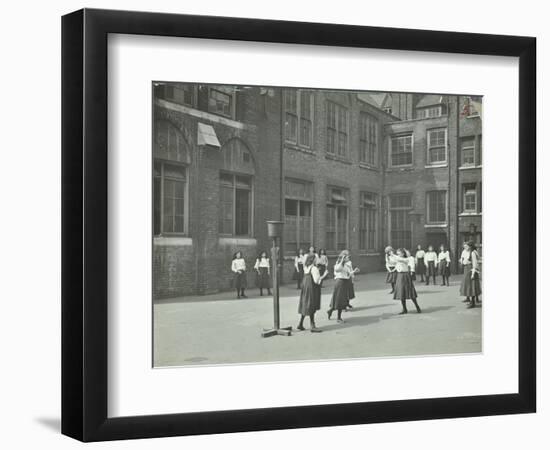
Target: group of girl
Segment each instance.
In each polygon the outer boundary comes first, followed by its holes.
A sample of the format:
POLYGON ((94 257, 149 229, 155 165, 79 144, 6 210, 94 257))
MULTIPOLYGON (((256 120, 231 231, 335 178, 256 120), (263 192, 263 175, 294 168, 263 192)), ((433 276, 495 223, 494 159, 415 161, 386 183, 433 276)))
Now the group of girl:
POLYGON ((306 261, 309 256, 313 256, 314 260, 313 264, 319 269, 321 276, 328 272, 328 257, 325 249, 320 249, 318 253, 315 248, 316 247, 310 246, 307 253, 301 248, 297 251, 294 260, 294 264, 295 270, 293 278, 297 283, 297 289, 302 289, 302 282, 305 274, 304 269, 306 261))
POLYGON ((463 268, 464 274, 460 289, 460 294, 465 297, 464 302, 468 303, 467 309, 473 308, 480 304, 479 297, 481 294, 480 271, 480 258, 475 243, 471 241, 464 243, 460 261, 463 268))
MULTIPOLYGON (((315 314, 321 307, 321 286, 323 281, 328 275, 328 260, 323 249, 317 254, 312 246, 309 252, 302 258, 300 267, 300 260, 296 260, 296 271, 303 273, 300 283, 301 291, 298 308, 300 319, 297 329, 301 331, 305 330, 304 324, 305 316, 310 317, 310 332, 317 333, 322 331, 315 325, 315 314)), ((343 324, 342 311, 352 307, 350 302, 355 296, 353 281, 354 276, 359 272, 359 268, 353 268, 349 250, 343 250, 338 257, 334 266, 334 276, 335 282, 330 304, 327 314, 329 321, 334 311, 337 311, 337 322, 343 324)))
POLYGON ((430 285, 430 278, 433 279, 433 284, 436 285, 436 277, 438 273, 442 278, 442 286, 449 286, 450 268, 451 262, 450 253, 442 243, 439 248, 439 253, 435 253, 433 246, 428 246, 428 250, 424 251, 421 245, 418 245, 415 255, 416 274, 421 277, 420 281, 430 285))
MULTIPOLYGON (((254 269, 256 273, 256 284, 260 291, 260 296, 262 296, 265 288, 267 291, 267 295, 271 295, 271 268, 270 259, 266 251, 259 252, 259 254, 255 262, 254 269)), ((234 287, 237 292, 237 298, 247 298, 245 292, 247 285, 246 263, 241 251, 237 251, 233 256, 231 269, 234 274, 234 287)))

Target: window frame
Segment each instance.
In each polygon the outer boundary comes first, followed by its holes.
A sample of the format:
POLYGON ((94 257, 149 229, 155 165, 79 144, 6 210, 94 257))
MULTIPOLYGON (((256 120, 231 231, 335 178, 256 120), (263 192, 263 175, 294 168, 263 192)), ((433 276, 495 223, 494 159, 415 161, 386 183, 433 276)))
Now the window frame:
MULTIPOLYGON (((410 234, 410 240, 409 247, 412 247, 413 231, 413 221, 410 216, 410 212, 414 210, 414 196, 412 192, 395 192, 387 195, 388 209, 389 215, 388 219, 387 228, 389 242, 394 243, 391 245, 396 245, 392 236, 393 229, 392 228, 392 214, 395 212, 403 212, 408 215, 408 221, 410 228, 408 231, 410 234), (410 205, 406 206, 392 206, 392 197, 403 196, 406 195, 410 198, 410 205)), ((400 231, 406 231, 408 230, 397 230, 400 231)))
POLYGON ((447 225, 449 220, 448 203, 448 190, 432 190, 426 192, 426 225, 447 225), (431 209, 430 194, 439 194, 443 193, 445 202, 444 205, 443 210, 445 213, 445 221, 435 221, 431 220, 431 209))
POLYGON ((359 233, 359 250, 366 251, 376 251, 378 247, 379 226, 378 222, 379 206, 379 194, 369 191, 360 191, 359 200, 359 225, 358 229, 359 233), (365 216, 365 228, 362 228, 363 220, 363 213, 368 213, 369 211, 373 212, 374 217, 373 221, 374 225, 373 236, 373 245, 369 247, 369 238, 370 230, 368 226, 369 222, 365 216), (366 194, 374 196, 374 206, 370 207, 365 206, 363 199, 366 194), (365 246, 362 245, 362 234, 365 233, 365 246))
MULTIPOLYGON (((230 176, 232 177, 232 187, 233 191, 232 200, 232 207, 233 211, 232 220, 232 231, 230 234, 221 232, 219 224, 219 216, 218 219, 218 235, 225 237, 233 237, 238 238, 253 237, 254 235, 254 176, 248 174, 232 172, 221 170, 219 173, 218 189, 222 188, 221 175, 230 176), (236 181, 236 177, 248 178, 250 182, 250 188, 249 209, 250 213, 248 221, 248 227, 249 231, 248 234, 236 234, 236 192, 238 188, 236 181)), ((238 189, 244 190, 244 188, 240 188, 238 189)))
MULTIPOLYGON (((311 220, 309 234, 309 244, 313 244, 314 224, 314 194, 313 196, 314 188, 313 183, 290 179, 284 179, 285 185, 287 182, 305 185, 309 185, 311 188, 311 196, 308 198, 286 194, 286 185, 283 198, 284 200, 284 219, 286 223, 286 216, 287 218, 286 209, 286 201, 288 200, 297 202, 296 215, 297 219, 296 236, 296 249, 284 251, 293 255, 298 248, 302 248, 302 244, 300 240, 301 232, 299 219, 302 205, 300 203, 310 203, 311 216, 311 220)), ((286 242, 284 242, 285 246, 286 242)))
POLYGON ((350 119, 349 108, 339 103, 327 98, 325 107, 326 113, 326 126, 325 130, 327 136, 325 149, 326 153, 337 158, 349 159, 350 155, 350 119), (329 138, 328 140, 329 129, 334 130, 336 139, 335 140, 335 152, 329 151, 329 138), (329 124, 329 105, 335 106, 335 128, 331 127, 329 124), (339 151, 340 135, 345 133, 345 150, 344 154, 340 154, 339 151), (339 112, 340 109, 344 111, 345 115, 345 131, 342 131, 340 127, 339 112))
MULTIPOLYGON (((176 161, 155 158, 153 162, 153 189, 154 187, 156 178, 160 178, 160 206, 159 233, 155 233, 154 226, 154 221, 156 212, 154 208, 155 196, 153 192, 153 237, 172 236, 189 236, 189 230, 188 228, 189 220, 189 166, 176 161), (184 186, 183 219, 183 231, 164 231, 164 227, 165 183, 165 165, 168 165, 180 168, 183 172, 184 186), (160 164, 161 172, 159 176, 157 177, 154 172, 156 163, 160 164)), ((173 179, 180 182, 182 180, 173 179)))
POLYGON ((471 168, 476 167, 478 166, 477 161, 477 144, 476 146, 477 137, 473 136, 471 140, 472 140, 472 145, 464 146, 463 145, 464 140, 461 141, 460 154, 460 167, 463 168, 471 168), (464 150, 467 150, 466 149, 470 150, 471 148, 473 151, 473 162, 470 164, 465 164, 464 161, 464 150))
POLYGON ((462 183, 462 205, 461 212, 464 214, 480 214, 480 208, 479 210, 480 205, 478 199, 478 187, 479 183, 474 182, 470 183, 462 183), (474 197, 474 209, 466 209, 466 197, 468 193, 473 193, 474 197))
POLYGON ((369 165, 373 167, 378 167, 379 155, 379 140, 380 136, 379 129, 379 122, 377 116, 365 111, 360 111, 359 118, 359 161, 360 163, 369 165), (373 150, 372 155, 372 162, 368 160, 370 155, 371 145, 373 150), (373 140, 371 131, 374 131, 374 138, 373 140), (364 130, 366 130, 365 137, 363 134, 364 130), (365 125, 362 121, 365 120, 365 125))
POLYGON ((327 250, 337 252, 341 250, 338 247, 339 242, 338 217, 339 208, 346 207, 345 241, 344 248, 348 248, 349 244, 350 234, 349 230, 350 226, 350 218, 349 189, 337 186, 327 186, 327 197, 325 206, 325 246, 327 250), (334 239, 335 248, 329 248, 327 235, 329 231, 328 220, 328 215, 330 210, 333 210, 335 214, 334 239), (333 190, 339 190, 342 192, 342 196, 345 198, 345 202, 335 202, 332 199, 332 194, 333 190))
POLYGON ((440 166, 444 166, 448 164, 448 127, 437 127, 435 128, 431 128, 426 130, 426 143, 427 147, 426 160, 426 167, 440 166), (445 133, 445 141, 443 146, 439 145, 432 146, 431 139, 431 132, 437 132, 442 131, 442 129, 445 133), (445 156, 445 160, 431 161, 431 152, 432 148, 437 149, 444 148, 445 156))
POLYGON ((315 91, 307 89, 284 89, 283 101, 285 120, 284 141, 287 143, 308 149, 312 149, 315 135, 314 131, 315 115, 315 91), (310 94, 310 117, 309 121, 311 125, 309 137, 310 141, 309 145, 303 143, 301 139, 302 121, 307 121, 308 120, 302 113, 302 95, 304 92, 310 94), (288 138, 288 123, 286 119, 287 114, 294 116, 296 120, 296 139, 294 140, 288 138), (293 92, 296 96, 296 111, 294 112, 288 109, 287 94, 293 92))
MULTIPOLYGON (((403 133, 399 133, 390 135, 388 142, 389 146, 388 155, 389 159, 388 164, 389 168, 400 168, 413 167, 414 163, 414 132, 405 132, 403 133), (394 165, 393 163, 392 144, 394 139, 399 139, 409 137, 411 141, 411 162, 406 164, 402 164, 394 165)), ((404 152, 400 154, 405 154, 404 152)))
POLYGON ((224 86, 208 86, 207 107, 207 112, 212 114, 231 119, 235 119, 236 111, 236 90, 233 88, 227 88, 224 90, 224 86), (217 111, 212 110, 210 105, 211 93, 213 91, 218 92, 222 94, 227 95, 230 99, 230 110, 229 114, 227 114, 217 111))

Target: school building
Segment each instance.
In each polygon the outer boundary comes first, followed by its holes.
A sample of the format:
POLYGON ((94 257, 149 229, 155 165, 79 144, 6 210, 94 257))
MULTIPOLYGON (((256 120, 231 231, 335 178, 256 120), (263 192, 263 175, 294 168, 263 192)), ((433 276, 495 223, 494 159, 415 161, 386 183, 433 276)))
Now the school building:
MULTIPOLYGON (((285 224, 281 246, 283 253, 283 282, 291 282, 295 250, 312 246, 326 249, 332 262, 341 249, 350 249, 354 264, 364 272, 383 270, 385 244, 412 249, 417 245, 448 245, 453 256, 457 255, 464 240, 473 238, 481 245, 481 103, 479 98, 434 95, 224 86, 158 82, 154 87, 154 176, 153 288, 155 298, 209 293, 231 289, 230 259, 236 250, 243 251, 250 270, 258 253, 271 247, 265 220, 283 220, 285 224)), ((249 269, 249 286, 253 286, 254 277, 249 269)))

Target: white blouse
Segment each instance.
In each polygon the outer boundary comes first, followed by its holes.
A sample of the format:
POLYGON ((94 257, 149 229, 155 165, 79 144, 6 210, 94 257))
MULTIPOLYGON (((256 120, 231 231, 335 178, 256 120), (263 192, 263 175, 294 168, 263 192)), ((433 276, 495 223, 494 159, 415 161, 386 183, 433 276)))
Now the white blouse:
POLYGON ((449 251, 443 251, 445 252, 440 252, 438 255, 438 262, 446 261, 447 263, 447 265, 449 265, 451 261, 449 251))
POLYGON ((464 249, 461 254, 461 264, 464 265, 468 264, 469 262, 469 254, 470 254, 469 250, 465 249, 464 249))
POLYGON ((269 270, 270 266, 270 262, 269 258, 265 258, 263 257, 260 259, 256 259, 254 269, 257 270, 261 267, 268 268, 269 270))
POLYGON ((415 257, 416 259, 420 258, 424 258, 425 254, 425 251, 423 250, 417 250, 416 255, 415 253, 415 257))
POLYGON ((341 262, 334 265, 334 278, 337 279, 350 279, 352 275, 351 270, 351 265, 344 263, 341 262))
POLYGON ((312 266, 306 267, 304 269, 304 274, 308 274, 311 273, 314 283, 319 284, 321 283, 321 276, 319 270, 315 265, 310 265, 312 266))
POLYGON ((429 262, 430 261, 435 262, 437 259, 437 254, 433 251, 429 251, 425 253, 425 262, 429 262))
POLYGON ((386 254, 386 269, 390 272, 394 271, 395 263, 392 259, 393 257, 394 259, 395 255, 390 255, 386 254))
POLYGON ((237 273, 241 271, 246 271, 246 264, 244 259, 242 258, 237 258, 232 261, 232 263, 231 270, 236 273, 237 273))
POLYGON ((317 264, 319 264, 323 265, 328 266, 328 257, 325 255, 321 255, 318 257, 318 261, 317 264))
POLYGON ((393 263, 395 266, 395 271, 400 272, 409 272, 409 258, 407 257, 402 257, 395 255, 390 258, 393 263))
POLYGON ((415 272, 416 262, 416 261, 415 257, 410 256, 408 259, 409 260, 408 265, 411 272, 415 272))
POLYGON ((298 265, 300 264, 304 264, 306 255, 301 255, 303 256, 296 256, 294 260, 294 264, 297 271, 298 269, 298 265))

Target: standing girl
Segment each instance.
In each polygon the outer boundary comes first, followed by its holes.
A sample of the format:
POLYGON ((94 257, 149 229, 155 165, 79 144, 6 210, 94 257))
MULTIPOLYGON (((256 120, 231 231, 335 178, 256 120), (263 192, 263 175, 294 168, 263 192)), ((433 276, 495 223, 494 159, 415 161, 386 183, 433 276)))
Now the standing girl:
POLYGON ((440 249, 438 256, 438 265, 439 273, 442 278, 442 286, 449 286, 450 268, 451 263, 450 254, 443 244, 441 244, 440 249))
MULTIPOLYGON (((470 257, 470 253, 469 249, 468 242, 464 242, 463 245, 463 249, 461 253, 460 262, 463 272, 465 267, 469 262, 470 257)), ((468 297, 462 301, 465 303, 469 303, 470 301, 469 297, 468 297)))
POLYGON ((267 289, 267 294, 271 296, 271 290, 270 261, 267 255, 267 252, 263 251, 257 257, 254 268, 257 273, 257 286, 260 291, 260 296, 263 296, 263 289, 267 289))
POLYGON ((248 298, 245 294, 245 290, 247 286, 246 268, 246 264, 241 251, 237 251, 233 256, 232 264, 231 269, 234 274, 234 286, 237 291, 237 298, 248 298))
POLYGON ((295 272, 295 278, 297 282, 297 289, 301 289, 301 285, 304 274, 303 268, 304 258, 304 250, 300 248, 297 253, 294 260, 295 272))
MULTIPOLYGON (((319 252, 319 256, 317 264, 317 267, 321 276, 324 279, 323 275, 327 272, 328 272, 328 258, 325 249, 320 249, 319 252)), ((322 279, 320 285, 322 289, 322 283, 322 279)))
POLYGON ((388 273, 386 279, 386 283, 390 283, 392 289, 390 292, 390 294, 394 293, 395 289, 395 283, 397 275, 395 271, 395 264, 392 259, 394 255, 394 249, 390 246, 385 247, 386 268, 388 273))
POLYGON ((412 300, 418 313, 422 313, 417 301, 417 294, 413 283, 411 277, 409 265, 409 260, 404 249, 400 248, 392 258, 395 265, 395 269, 397 274, 394 297, 395 300, 400 300, 402 305, 402 311, 398 314, 407 314, 408 312, 406 305, 406 300, 408 299, 412 300))
POLYGON ((318 268, 314 265, 315 259, 315 255, 308 254, 304 262, 304 275, 299 303, 298 312, 301 317, 297 330, 304 331, 304 320, 307 315, 310 319, 310 331, 313 333, 323 331, 316 327, 314 316, 316 311, 320 310, 321 300, 321 289, 320 285, 327 272, 321 275, 318 268))
POLYGON ((420 244, 419 244, 416 251, 415 256, 416 274, 420 275, 420 281, 424 283, 424 276, 426 272, 426 267, 424 261, 424 259, 425 253, 420 244))
POLYGON ((464 277, 461 285, 460 292, 461 295, 466 297, 470 302, 467 308, 474 308, 479 301, 478 297, 481 293, 481 286, 479 278, 479 255, 474 244, 471 240, 468 244, 469 255, 464 266, 464 277))
POLYGON ((433 284, 436 285, 436 267, 437 255, 433 249, 433 246, 430 245, 427 252, 425 253, 424 260, 426 264, 426 285, 430 285, 429 284, 430 277, 433 277, 433 284))
POLYGON ((350 289, 349 285, 351 282, 352 271, 350 267, 347 263, 349 259, 349 250, 343 250, 340 254, 334 266, 334 274, 335 282, 334 289, 329 309, 327 312, 328 318, 330 321, 333 310, 337 310, 337 320, 340 324, 344 322, 341 316, 342 311, 345 310, 349 303, 349 297, 350 289))

